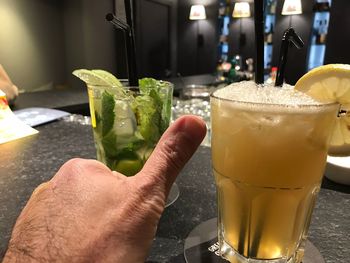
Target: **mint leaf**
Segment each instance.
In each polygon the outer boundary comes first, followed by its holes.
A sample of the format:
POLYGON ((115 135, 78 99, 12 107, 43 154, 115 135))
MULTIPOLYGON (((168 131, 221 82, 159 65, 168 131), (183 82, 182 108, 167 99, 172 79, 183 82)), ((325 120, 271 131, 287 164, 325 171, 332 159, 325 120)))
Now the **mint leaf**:
POLYGON ((100 114, 99 115, 98 111, 95 110, 95 116, 96 126, 94 128, 94 132, 96 132, 101 138, 102 134, 102 120, 100 114))
POLYGON ((122 173, 125 175, 130 176, 135 174, 143 167, 143 162, 136 152, 139 148, 144 145, 144 141, 141 141, 135 137, 130 139, 134 140, 124 144, 120 144, 116 141, 117 137, 112 130, 108 135, 102 138, 101 142, 103 146, 105 155, 104 159, 107 166, 111 169, 122 173))
POLYGON ((123 136, 117 136, 112 129, 108 134, 101 139, 101 142, 104 149, 105 155, 105 156, 110 158, 121 159, 126 157, 126 155, 132 155, 132 158, 133 157, 137 156, 136 152, 141 148, 145 146, 145 141, 140 139, 135 136, 130 137, 126 138, 123 138, 123 136))
MULTIPOLYGON (((136 117, 139 132, 142 136, 147 142, 154 143, 158 141, 161 135, 159 130, 161 115, 161 111, 159 108, 159 106, 154 98, 148 95, 143 95, 135 98, 133 102, 132 107, 136 117)), ((153 96, 157 96, 153 94, 153 96)))
MULTIPOLYGON (((153 115, 149 117, 147 121, 141 120, 139 122, 144 124, 143 133, 155 132, 151 126, 150 128, 151 123, 156 123, 158 129, 156 133, 153 137, 153 141, 158 140, 160 136, 168 127, 170 122, 172 101, 172 92, 171 88, 167 82, 159 81, 152 78, 144 78, 139 80, 140 93, 144 95, 149 95, 153 99, 153 103, 152 107, 155 107, 156 111, 153 115), (146 127, 146 121, 148 126, 146 127)), ((146 119, 142 114, 139 114, 139 117, 146 119)), ((146 135, 145 139, 149 138, 149 135, 146 135)), ((145 104, 145 102, 141 102, 145 104)), ((144 134, 140 133, 144 136, 144 134)))
POLYGON ((132 150, 134 149, 128 148, 124 148, 122 149, 118 152, 117 159, 119 160, 126 159, 135 160, 133 159, 138 159, 138 155, 132 150))
POLYGON ((105 153, 106 157, 111 158, 113 158, 117 156, 118 154, 116 136, 114 132, 112 130, 110 133, 102 138, 101 142, 103 146, 105 153))
POLYGON ((115 116, 114 109, 115 105, 115 101, 113 95, 112 95, 106 91, 104 91, 102 95, 102 112, 100 117, 102 118, 102 136, 104 136, 112 129, 114 122, 115 116))
POLYGON ((149 95, 150 91, 152 90, 156 90, 157 93, 159 90, 158 81, 152 78, 144 78, 139 80, 139 87, 141 94, 145 94, 149 95))
POLYGON ((117 170, 116 169, 117 161, 113 158, 106 157, 105 160, 106 163, 105 164, 113 171, 117 170))
POLYGON ((99 126, 101 123, 101 118, 98 112, 95 110, 95 114, 96 126, 99 126))

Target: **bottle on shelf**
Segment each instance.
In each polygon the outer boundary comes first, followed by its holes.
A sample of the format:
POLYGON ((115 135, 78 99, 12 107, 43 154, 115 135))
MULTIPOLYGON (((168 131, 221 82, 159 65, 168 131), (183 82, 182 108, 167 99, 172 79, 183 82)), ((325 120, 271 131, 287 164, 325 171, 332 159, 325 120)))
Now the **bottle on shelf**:
POLYGON ((226 12, 226 5, 224 3, 220 2, 219 7, 219 16, 224 16, 226 12))
POLYGON ((328 25, 327 20, 321 20, 319 23, 319 25, 316 36, 316 44, 321 45, 325 44, 326 42, 327 33, 328 25))
POLYGON ((270 25, 269 29, 267 33, 265 33, 265 44, 272 44, 274 30, 273 29, 273 23, 270 23, 270 25))
POLYGON ((232 83, 238 81, 239 77, 237 73, 237 68, 238 62, 235 57, 233 58, 232 58, 230 62, 231 66, 229 72, 228 70, 227 81, 228 83, 232 83))
POLYGON ((330 11, 330 4, 327 0, 326 2, 316 2, 313 9, 315 13, 316 12, 326 12, 330 11))
POLYGON ((267 80, 266 81, 267 84, 271 84, 275 83, 276 79, 277 73, 278 68, 277 67, 273 67, 272 66, 271 71, 267 80))
POLYGON ((268 0, 267 3, 267 13, 272 15, 276 14, 276 0, 268 0))

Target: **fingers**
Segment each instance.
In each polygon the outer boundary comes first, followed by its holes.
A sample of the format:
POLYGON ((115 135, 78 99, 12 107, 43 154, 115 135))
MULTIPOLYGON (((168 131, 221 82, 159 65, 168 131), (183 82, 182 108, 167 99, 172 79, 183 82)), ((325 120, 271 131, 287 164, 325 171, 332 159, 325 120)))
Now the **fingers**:
POLYGON ((0 65, 0 79, 6 80, 7 82, 12 83, 11 80, 7 74, 5 70, 1 64, 0 65))
POLYGON ((181 170, 199 146, 206 134, 206 126, 203 120, 198 117, 188 115, 180 118, 173 123, 162 136, 156 147, 141 171, 136 177, 147 177, 152 184, 163 187, 161 188, 167 192, 168 192, 172 184, 181 170))

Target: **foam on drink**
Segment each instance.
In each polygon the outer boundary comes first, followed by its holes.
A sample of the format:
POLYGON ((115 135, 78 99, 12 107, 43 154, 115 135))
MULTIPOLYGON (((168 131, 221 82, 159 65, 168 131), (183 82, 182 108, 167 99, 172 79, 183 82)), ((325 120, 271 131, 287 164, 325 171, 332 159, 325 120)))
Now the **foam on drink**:
MULTIPOLYGON (((235 83, 228 86, 222 89, 216 91, 213 95, 218 98, 242 102, 247 103, 253 103, 266 104, 278 106, 279 105, 283 105, 283 107, 299 107, 305 105, 323 105, 306 94, 299 91, 295 90, 293 86, 286 84, 282 87, 275 87, 272 85, 257 85, 251 81, 244 81, 246 82, 235 83)), ((256 107, 257 105, 253 106, 256 107)))

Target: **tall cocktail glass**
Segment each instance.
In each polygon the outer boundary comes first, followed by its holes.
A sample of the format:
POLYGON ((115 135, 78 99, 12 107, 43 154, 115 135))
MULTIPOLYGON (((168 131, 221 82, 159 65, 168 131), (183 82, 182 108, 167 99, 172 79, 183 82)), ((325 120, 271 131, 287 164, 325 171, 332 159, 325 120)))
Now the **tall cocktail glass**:
POLYGON ((301 93, 289 89, 269 87, 257 88, 254 82, 241 82, 217 91, 211 97, 212 147, 213 172, 216 180, 218 209, 218 236, 221 256, 233 262, 247 262, 282 263, 301 262, 304 252, 304 247, 313 210, 325 167, 329 140, 338 109, 338 104, 321 104, 301 93))
POLYGON ((87 84, 88 88, 90 110, 95 144, 97 152, 97 159, 105 164, 112 170, 120 172, 127 176, 131 176, 139 172, 150 155, 159 139, 168 126, 171 118, 171 112, 173 88, 173 84, 169 82, 161 81, 153 82, 156 87, 149 87, 146 91, 126 87, 122 93, 120 87, 115 87, 108 85, 95 85, 87 84))

